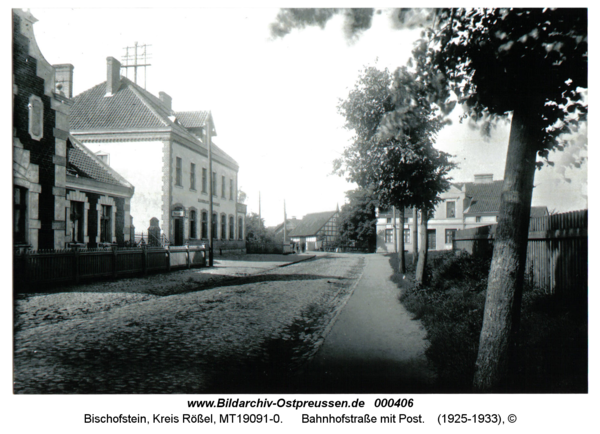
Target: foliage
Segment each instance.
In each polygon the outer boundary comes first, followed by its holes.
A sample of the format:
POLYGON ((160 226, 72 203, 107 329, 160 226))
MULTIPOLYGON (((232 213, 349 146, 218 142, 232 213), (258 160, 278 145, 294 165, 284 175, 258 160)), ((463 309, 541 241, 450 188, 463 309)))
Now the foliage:
POLYGON ((270 235, 265 227, 264 220, 258 214, 254 213, 250 213, 246 218, 246 239, 248 242, 259 243, 266 243, 272 241, 270 235))
POLYGON ((546 9, 456 9, 438 11, 439 29, 430 28, 427 32, 429 46, 439 44, 440 50, 428 50, 429 61, 434 64, 448 86, 469 109, 469 114, 488 123, 512 111, 519 110, 526 113, 528 125, 538 133, 530 143, 542 157, 548 158, 548 150, 555 149, 562 150, 566 143, 565 132, 577 132, 579 122, 586 120, 587 106, 584 90, 588 85, 587 9, 546 9))
POLYGON ((238 189, 238 197, 237 202, 243 204, 246 202, 247 198, 247 194, 243 191, 241 189, 238 189))
POLYGON ((349 203, 345 204, 341 209, 338 224, 340 235, 340 245, 349 245, 353 244, 360 250, 374 252, 376 247, 376 213, 377 201, 371 190, 359 189, 346 192, 349 203))
POLYGON ((323 29, 327 22, 337 14, 343 14, 345 19, 344 28, 347 37, 351 38, 358 34, 362 31, 370 28, 374 11, 373 9, 363 8, 348 9, 332 8, 321 8, 315 9, 303 8, 281 9, 276 19, 276 22, 271 25, 271 32, 274 37, 282 37, 288 34, 295 28, 304 28, 308 26, 318 26, 323 29))
POLYGON ((449 188, 448 172, 455 166, 449 161, 450 155, 435 149, 433 143, 436 134, 443 125, 442 116, 427 99, 426 88, 422 85, 423 77, 404 68, 399 68, 392 77, 387 69, 382 71, 368 66, 361 74, 354 88, 338 107, 339 111, 346 119, 345 127, 355 132, 352 144, 344 150, 342 157, 334 162, 334 171, 363 188, 371 188, 376 195, 382 207, 418 207, 432 210, 439 198, 439 194, 449 188))
MULTIPOLYGON (((418 289, 405 285, 406 281, 396 275, 395 281, 403 288, 401 298, 402 304, 427 328, 429 345, 426 354, 438 374, 437 390, 441 392, 471 392, 483 314, 486 285, 486 277, 490 267, 490 257, 478 257, 465 254, 457 255, 448 253, 437 256, 431 261, 428 271, 431 276, 430 283, 418 289)), ((546 294, 542 291, 526 287, 523 298, 521 354, 518 372, 511 373, 511 391, 517 393, 580 393, 587 391, 587 305, 579 300, 560 298, 546 294)), ((396 260, 390 259, 397 274, 396 260)))

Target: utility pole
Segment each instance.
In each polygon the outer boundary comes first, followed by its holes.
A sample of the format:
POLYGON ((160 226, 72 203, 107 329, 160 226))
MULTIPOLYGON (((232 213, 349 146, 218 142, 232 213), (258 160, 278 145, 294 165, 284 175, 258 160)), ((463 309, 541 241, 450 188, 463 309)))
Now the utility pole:
POLYGON ((208 151, 209 175, 209 203, 208 226, 208 240, 209 244, 208 259, 208 266, 211 267, 213 266, 213 238, 215 234, 213 234, 213 187, 214 189, 213 182, 212 157, 211 132, 211 113, 209 112, 207 117, 206 124, 206 140, 208 151))
POLYGON ((129 68, 133 68, 134 74, 134 83, 138 84, 137 83, 138 73, 138 68, 144 68, 144 90, 146 87, 146 74, 147 70, 146 67, 152 65, 148 63, 148 58, 152 58, 148 54, 146 48, 152 46, 146 44, 142 45, 138 45, 138 42, 135 42, 133 47, 124 47, 126 54, 122 58, 123 63, 120 67, 125 68, 127 77, 127 72, 129 68), (133 52, 133 54, 130 54, 130 48, 133 52))
POLYGON ((259 200, 258 209, 259 221, 261 218, 261 194, 259 190, 259 200))
POLYGON ((287 242, 287 227, 286 229, 287 223, 286 209, 285 202, 285 198, 284 200, 284 216, 283 235, 283 240, 284 246, 287 242))

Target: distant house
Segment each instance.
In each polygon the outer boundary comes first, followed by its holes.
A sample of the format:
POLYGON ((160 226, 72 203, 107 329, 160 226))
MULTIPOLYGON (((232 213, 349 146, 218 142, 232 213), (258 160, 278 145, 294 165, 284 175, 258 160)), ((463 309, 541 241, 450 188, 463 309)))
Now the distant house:
MULTIPOLYGON (((287 219, 286 224, 286 232, 288 239, 290 234, 299 224, 301 220, 294 217, 287 219)), ((267 228, 272 234, 276 238, 283 238, 284 228, 284 222, 276 226, 267 228)))
POLYGON ((336 243, 339 238, 338 222, 339 212, 337 211, 324 212, 309 214, 303 217, 296 227, 288 235, 291 241, 298 243, 302 251, 311 250, 311 251, 324 250, 335 247, 336 243))
POLYGON ((129 241, 130 233, 129 203, 134 191, 133 186, 117 173, 108 167, 97 157, 69 134, 69 119, 72 103, 70 99, 71 88, 65 82, 65 77, 72 75, 73 65, 52 65, 47 62, 40 51, 34 36, 33 25, 37 21, 30 12, 14 9, 13 14, 13 242, 16 249, 62 249, 75 243, 80 246, 95 247, 101 244, 124 244, 129 241))
POLYGON ((239 166, 235 160, 213 143, 212 148, 212 173, 209 174, 208 147, 204 140, 207 125, 211 126, 211 136, 217 135, 211 113, 207 111, 175 112, 172 108, 172 98, 162 91, 158 98, 120 74, 121 64, 111 56, 107 60, 107 80, 75 96, 70 121, 71 133, 87 147, 104 158, 110 165, 136 186, 136 195, 130 206, 135 225, 143 231, 150 226, 162 231, 172 245, 202 244, 208 237, 209 193, 213 196, 212 236, 217 240, 215 248, 228 248, 227 245, 243 245, 245 224, 246 206, 237 202, 239 166), (209 192, 209 177, 212 177, 213 191, 209 192))
MULTIPOLYGON (((452 249, 452 241, 457 230, 478 227, 497 223, 502 192, 503 180, 494 181, 491 174, 475 175, 474 182, 458 183, 453 183, 448 190, 440 195, 442 199, 437 205, 432 218, 428 221, 427 236, 428 250, 447 250, 452 249)), ((377 217, 377 252, 394 251, 394 240, 393 236, 394 224, 391 210, 379 210, 377 217)), ((412 247, 414 235, 412 231, 412 209, 406 209, 403 224, 396 220, 397 236, 404 236, 405 250, 412 251, 412 247)), ((531 217, 549 215, 546 206, 541 207, 532 207, 531 217)))

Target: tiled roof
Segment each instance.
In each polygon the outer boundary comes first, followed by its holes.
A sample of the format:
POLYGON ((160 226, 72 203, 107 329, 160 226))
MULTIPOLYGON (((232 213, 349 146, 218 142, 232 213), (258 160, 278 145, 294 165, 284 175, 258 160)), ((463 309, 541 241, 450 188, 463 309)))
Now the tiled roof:
POLYGON ((465 214, 470 215, 474 214, 495 213, 499 211, 500 205, 503 182, 505 181, 502 180, 485 183, 472 183, 474 182, 463 183, 466 187, 466 196, 471 198, 469 207, 465 210, 465 214))
POLYGON ((209 112, 207 111, 185 111, 183 112, 176 112, 174 113, 178 121, 186 128, 199 128, 204 126, 209 112))
POLYGON ((320 229, 338 212, 336 211, 330 211, 328 212, 323 212, 319 213, 307 214, 299 223, 297 227, 290 232, 289 237, 296 237, 315 236, 320 229))
POLYGON ((131 188, 133 186, 123 178, 115 171, 106 164, 89 149, 72 137, 69 137, 70 146, 68 153, 67 175, 93 179, 100 182, 131 188))
POLYGON ((532 206, 531 208, 531 212, 530 217, 532 218, 546 216, 548 215, 548 210, 546 206, 532 206))
MULTIPOLYGON (((202 143, 197 137, 187 130, 200 120, 204 113, 204 121, 208 115, 208 112, 182 112, 185 123, 178 118, 178 114, 167 109, 161 100, 125 77, 121 76, 121 83, 117 92, 111 96, 106 96, 107 85, 105 81, 74 97, 70 115, 70 131, 74 134, 93 131, 109 131, 114 132, 134 130, 139 131, 159 129, 176 133, 193 142, 202 143), (168 117, 174 115, 176 119, 175 123, 168 117)), ((216 157, 238 166, 237 162, 215 144, 213 151, 216 157)))

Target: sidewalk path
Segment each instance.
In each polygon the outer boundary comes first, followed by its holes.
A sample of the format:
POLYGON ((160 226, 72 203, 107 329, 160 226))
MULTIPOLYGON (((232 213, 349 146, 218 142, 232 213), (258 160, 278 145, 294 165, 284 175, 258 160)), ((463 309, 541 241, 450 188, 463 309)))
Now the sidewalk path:
POLYGON ((367 261, 362 277, 358 280, 356 288, 341 311, 318 353, 306 369, 305 382, 300 391, 308 393, 382 393, 427 392, 434 379, 434 375, 428 368, 424 353, 427 347, 426 332, 419 321, 412 320, 410 314, 399 301, 400 289, 389 279, 393 272, 389 262, 390 258, 380 254, 367 255, 367 261))

